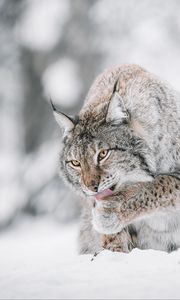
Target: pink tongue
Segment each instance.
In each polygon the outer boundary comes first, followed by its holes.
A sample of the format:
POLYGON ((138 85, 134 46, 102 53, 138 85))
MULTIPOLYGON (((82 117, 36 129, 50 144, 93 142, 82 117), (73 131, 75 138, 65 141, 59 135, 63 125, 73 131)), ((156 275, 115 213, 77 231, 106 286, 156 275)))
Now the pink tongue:
POLYGON ((103 191, 95 196, 96 200, 100 200, 107 196, 109 196, 113 194, 113 191, 111 189, 107 189, 103 191))

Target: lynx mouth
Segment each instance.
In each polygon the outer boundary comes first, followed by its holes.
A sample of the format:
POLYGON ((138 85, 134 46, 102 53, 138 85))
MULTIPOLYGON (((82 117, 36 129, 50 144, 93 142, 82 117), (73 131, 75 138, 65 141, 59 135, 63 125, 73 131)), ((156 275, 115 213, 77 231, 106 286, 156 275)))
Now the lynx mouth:
POLYGON ((113 186, 109 188, 110 190, 114 191, 116 186, 117 185, 113 185, 113 186))
POLYGON ((96 200, 101 200, 105 197, 110 196, 112 195, 114 190, 115 190, 116 185, 115 185, 111 186, 111 187, 100 192, 95 195, 96 200))

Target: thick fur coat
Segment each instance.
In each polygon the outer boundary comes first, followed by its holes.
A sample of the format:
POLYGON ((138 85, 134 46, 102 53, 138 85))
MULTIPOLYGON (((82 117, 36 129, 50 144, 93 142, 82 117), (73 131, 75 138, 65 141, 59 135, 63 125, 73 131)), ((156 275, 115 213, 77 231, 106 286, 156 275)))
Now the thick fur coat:
POLYGON ((127 252, 136 247, 143 249, 157 249, 167 251, 171 251, 180 247, 180 105, 180 94, 167 83, 138 66, 134 65, 120 65, 107 70, 100 74, 91 87, 84 104, 78 116, 72 119, 54 109, 54 114, 64 133, 60 158, 60 173, 67 184, 83 198, 83 208, 79 240, 79 253, 92 253, 105 248, 115 251, 122 251, 127 252))

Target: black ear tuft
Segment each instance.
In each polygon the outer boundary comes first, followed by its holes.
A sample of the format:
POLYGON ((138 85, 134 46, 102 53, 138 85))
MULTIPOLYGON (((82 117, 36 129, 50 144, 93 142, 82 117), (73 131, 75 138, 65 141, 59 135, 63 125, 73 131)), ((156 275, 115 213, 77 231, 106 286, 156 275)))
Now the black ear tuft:
POLYGON ((124 102, 122 98, 119 94, 120 93, 116 92, 112 95, 112 97, 110 101, 106 117, 106 121, 107 123, 111 123, 115 125, 118 125, 129 121, 129 113, 126 108, 124 102))
POLYGON ((114 86, 113 91, 113 95, 114 93, 119 91, 119 78, 118 78, 115 83, 114 86))
POLYGON ((63 113, 58 111, 52 101, 52 99, 50 99, 51 107, 52 105, 53 112, 55 119, 63 132, 63 136, 66 136, 74 127, 74 123, 72 119, 68 116, 63 113))
POLYGON ((53 111, 57 111, 57 110, 54 104, 53 103, 52 99, 50 97, 50 103, 53 111))

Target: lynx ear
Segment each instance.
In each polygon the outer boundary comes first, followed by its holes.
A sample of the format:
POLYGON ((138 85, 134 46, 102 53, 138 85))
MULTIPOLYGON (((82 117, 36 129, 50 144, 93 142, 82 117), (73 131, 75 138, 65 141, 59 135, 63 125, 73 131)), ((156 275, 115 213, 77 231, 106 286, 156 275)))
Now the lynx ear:
POLYGON ((107 113, 106 118, 106 122, 110 122, 116 125, 120 124, 124 122, 128 122, 129 118, 129 114, 126 108, 125 107, 122 97, 120 96, 118 92, 115 92, 112 97, 110 101, 110 102, 107 113))
POLYGON ((53 100, 50 100, 53 110, 53 112, 55 119, 63 132, 63 136, 67 135, 69 131, 70 132, 74 127, 74 124, 71 118, 67 116, 63 113, 58 111, 57 110, 54 105, 52 101, 53 100))

